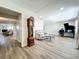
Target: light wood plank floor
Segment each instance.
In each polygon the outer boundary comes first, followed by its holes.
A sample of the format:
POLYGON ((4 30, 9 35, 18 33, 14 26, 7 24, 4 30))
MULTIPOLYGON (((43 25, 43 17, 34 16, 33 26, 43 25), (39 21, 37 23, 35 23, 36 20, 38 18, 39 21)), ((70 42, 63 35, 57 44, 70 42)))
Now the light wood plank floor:
POLYGON ((9 38, 7 40, 5 44, 1 45, 0 46, 0 59, 79 59, 79 51, 75 49, 75 40, 70 38, 66 38, 56 37, 58 38, 54 38, 56 39, 51 42, 43 41, 41 41, 35 40, 35 44, 36 42, 35 46, 31 47, 27 47, 21 48, 17 43, 17 42, 9 38))

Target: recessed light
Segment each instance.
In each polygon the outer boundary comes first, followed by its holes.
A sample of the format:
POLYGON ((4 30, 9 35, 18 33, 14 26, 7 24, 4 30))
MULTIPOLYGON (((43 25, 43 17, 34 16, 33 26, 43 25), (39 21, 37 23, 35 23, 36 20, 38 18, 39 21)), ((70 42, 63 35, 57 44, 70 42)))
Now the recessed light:
POLYGON ((61 8, 60 9, 60 10, 64 10, 64 7, 63 7, 61 8))
POLYGON ((42 18, 42 16, 39 17, 42 18))

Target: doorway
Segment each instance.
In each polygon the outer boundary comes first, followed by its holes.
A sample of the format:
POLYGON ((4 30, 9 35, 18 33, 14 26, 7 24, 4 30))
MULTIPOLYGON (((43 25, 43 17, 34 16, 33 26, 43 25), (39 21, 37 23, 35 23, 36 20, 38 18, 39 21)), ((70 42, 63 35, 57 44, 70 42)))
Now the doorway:
POLYGON ((15 40, 16 41, 20 42, 20 29, 21 31, 20 26, 20 19, 21 13, 19 13, 15 11, 9 10, 10 9, 0 7, 0 40, 1 38, 0 42, 0 46, 4 47, 9 46, 15 44, 15 40))

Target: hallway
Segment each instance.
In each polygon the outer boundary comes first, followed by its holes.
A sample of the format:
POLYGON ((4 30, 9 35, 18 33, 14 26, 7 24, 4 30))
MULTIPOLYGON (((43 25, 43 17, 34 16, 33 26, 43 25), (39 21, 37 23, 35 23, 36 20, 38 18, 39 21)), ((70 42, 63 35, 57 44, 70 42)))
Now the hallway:
MULTIPOLYGON (((12 39, 12 37, 9 37, 5 40, 7 40, 5 45, 0 45, 0 59, 79 59, 79 51, 75 49, 76 48, 72 46, 72 43, 74 42, 70 41, 67 43, 67 42, 69 39, 67 38, 65 39, 64 37, 65 40, 62 39, 62 41, 60 37, 60 40, 56 40, 56 42, 51 42, 41 41, 37 41, 36 39, 35 43, 36 42, 35 46, 31 47, 27 47, 21 48, 16 40, 12 39)), ((70 40, 74 40, 72 39, 70 39, 70 40)))

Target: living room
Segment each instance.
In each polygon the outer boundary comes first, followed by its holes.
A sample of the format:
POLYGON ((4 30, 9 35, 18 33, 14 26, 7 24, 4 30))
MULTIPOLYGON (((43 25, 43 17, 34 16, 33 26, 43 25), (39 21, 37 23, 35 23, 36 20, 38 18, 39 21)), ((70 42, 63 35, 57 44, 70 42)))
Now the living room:
MULTIPOLYGON (((14 38, 16 40, 7 41, 8 45, 5 44, 1 46, 0 44, 0 58, 3 59, 35 59, 78 59, 79 57, 79 50, 78 52, 79 46, 79 25, 79 1, 77 0, 18 0, 0 0, 0 18, 2 21, 0 19, 1 24, 1 31, 4 32, 7 30, 2 30, 2 29, 13 30, 11 31, 16 30, 17 34, 14 32, 13 36, 15 33, 16 38, 14 38), (63 25, 66 24, 68 28, 68 29, 63 25), (9 18, 8 16, 9 13, 9 18), (73 34, 73 38, 72 36, 73 34), (72 28, 74 29, 71 29, 72 28)), ((8 36, 9 35, 11 35, 8 32, 4 33, 4 37, 6 34, 8 38, 9 37, 13 40, 13 37, 8 36)), ((1 39, 0 43, 2 41, 1 39)), ((12 32, 10 33, 12 34, 12 32)))

